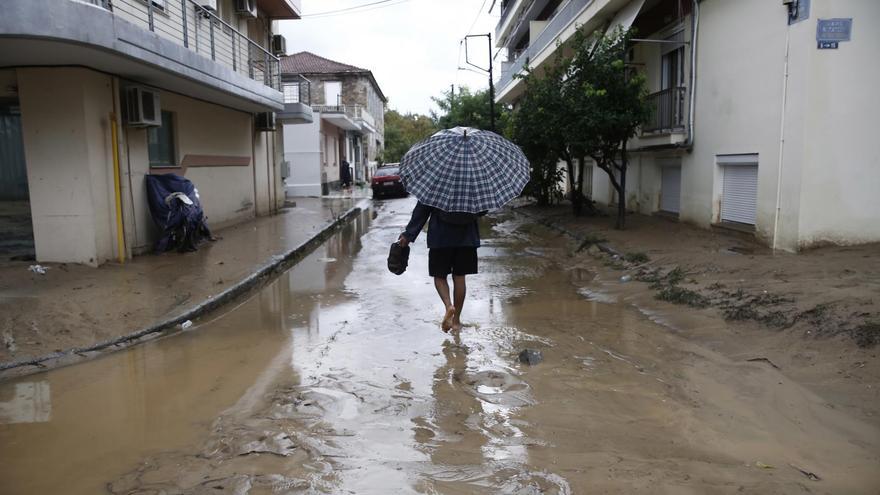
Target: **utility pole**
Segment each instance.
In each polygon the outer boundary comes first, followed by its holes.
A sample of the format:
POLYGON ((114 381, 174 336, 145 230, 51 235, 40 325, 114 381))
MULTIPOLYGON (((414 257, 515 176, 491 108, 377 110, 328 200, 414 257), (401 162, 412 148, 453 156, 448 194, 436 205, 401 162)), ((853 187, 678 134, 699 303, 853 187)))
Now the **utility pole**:
POLYGON ((489 93, 490 115, 490 130, 494 132, 496 131, 495 115, 495 104, 494 100, 495 94, 493 77, 492 42, 491 32, 486 34, 470 35, 465 36, 465 45, 466 63, 480 70, 488 73, 489 81, 489 93), (489 65, 487 69, 469 62, 468 53, 467 39, 474 37, 483 37, 487 37, 488 43, 489 65))

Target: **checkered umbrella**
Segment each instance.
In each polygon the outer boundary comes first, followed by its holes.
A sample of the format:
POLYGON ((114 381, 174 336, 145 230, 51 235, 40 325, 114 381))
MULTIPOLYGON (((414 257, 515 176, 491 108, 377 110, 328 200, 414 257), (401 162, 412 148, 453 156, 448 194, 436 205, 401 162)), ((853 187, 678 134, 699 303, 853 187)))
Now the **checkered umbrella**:
POLYGON ((423 203, 446 211, 477 213, 498 208, 519 195, 529 179, 530 169, 529 162, 521 150, 513 143, 493 132, 463 127, 457 127, 452 129, 442 130, 411 147, 401 160, 400 175, 406 189, 423 203))

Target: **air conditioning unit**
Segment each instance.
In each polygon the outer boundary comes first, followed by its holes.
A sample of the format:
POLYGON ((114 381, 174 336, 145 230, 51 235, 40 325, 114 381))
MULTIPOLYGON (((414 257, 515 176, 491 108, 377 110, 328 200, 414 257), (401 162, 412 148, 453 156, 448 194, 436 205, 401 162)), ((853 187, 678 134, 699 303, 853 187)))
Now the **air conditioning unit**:
POLYGON ((217 0, 196 0, 197 5, 201 6, 201 7, 214 13, 218 12, 217 11, 217 0))
POLYGON ((235 0, 235 11, 239 16, 247 18, 257 18, 258 16, 257 8, 256 4, 256 0, 235 0))
POLYGON ((133 127, 142 127, 161 126, 161 109, 159 96, 158 92, 148 88, 139 86, 132 86, 125 88, 124 109, 124 116, 126 124, 133 127))
POLYGON ((278 56, 286 55, 286 39, 281 35, 273 35, 271 41, 271 46, 273 55, 278 56))
POLYGON ((255 126, 257 131, 274 131, 276 128, 276 116, 274 112, 263 112, 255 114, 255 126))

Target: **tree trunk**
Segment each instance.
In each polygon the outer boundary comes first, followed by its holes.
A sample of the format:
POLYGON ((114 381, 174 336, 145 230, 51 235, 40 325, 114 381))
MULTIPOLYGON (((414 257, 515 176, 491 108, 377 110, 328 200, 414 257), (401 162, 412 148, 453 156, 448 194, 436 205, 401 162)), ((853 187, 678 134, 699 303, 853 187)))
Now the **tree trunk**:
POLYGON ((618 189, 618 212, 616 224, 616 229, 621 230, 625 228, 626 202, 626 176, 627 168, 626 141, 624 141, 622 151, 622 157, 620 171, 620 181, 618 189))

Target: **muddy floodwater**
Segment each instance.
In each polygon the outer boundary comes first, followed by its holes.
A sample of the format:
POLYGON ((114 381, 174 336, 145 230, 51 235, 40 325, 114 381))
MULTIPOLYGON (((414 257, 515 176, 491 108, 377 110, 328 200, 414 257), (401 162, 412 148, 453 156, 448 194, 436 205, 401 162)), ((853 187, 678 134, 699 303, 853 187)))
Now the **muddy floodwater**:
POLYGON ((185 332, 76 365, 0 383, 0 494, 134 494, 421 493, 425 494, 748 493, 878 493, 880 489, 880 432, 762 363, 731 359, 654 314, 623 303, 593 286, 594 272, 568 268, 565 240, 510 213, 485 220, 479 275, 470 278, 462 335, 451 338, 438 329, 443 312, 428 274, 424 236, 413 247, 409 270, 399 277, 384 268, 388 247, 406 223, 413 199, 380 202, 302 262, 247 300, 197 322, 185 332), (516 355, 525 348, 541 350, 544 362, 531 366, 519 363, 516 355))

